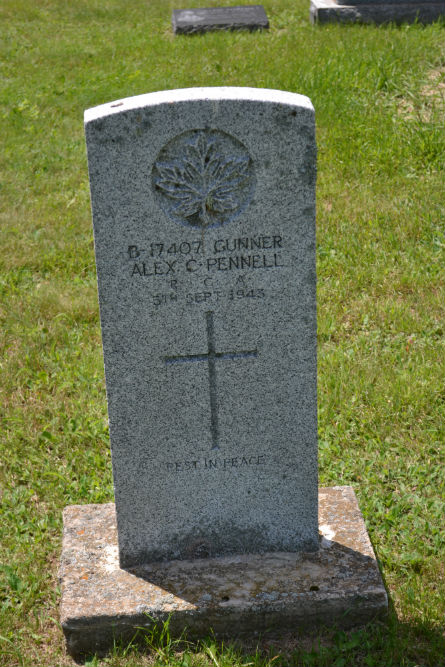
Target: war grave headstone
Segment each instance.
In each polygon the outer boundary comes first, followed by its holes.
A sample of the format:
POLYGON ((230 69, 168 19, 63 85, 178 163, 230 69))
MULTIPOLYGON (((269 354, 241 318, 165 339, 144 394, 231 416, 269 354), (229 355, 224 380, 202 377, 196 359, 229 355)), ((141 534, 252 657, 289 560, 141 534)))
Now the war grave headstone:
POLYGON ((218 30, 249 30, 251 31, 265 29, 269 28, 268 18, 262 5, 244 5, 242 6, 180 9, 172 11, 172 26, 174 34, 192 34, 218 30))
POLYGON ((60 576, 62 588, 61 621, 71 655, 106 651, 116 638, 132 638, 135 628, 170 618, 171 634, 234 636, 290 630, 303 625, 334 622, 345 625, 363 622, 387 610, 387 597, 353 490, 349 487, 317 488, 315 201, 316 157, 314 111, 309 98, 289 92, 243 88, 200 88, 153 93, 106 104, 86 111, 85 119, 115 494, 115 504, 66 507, 60 576))
POLYGON ((358 22, 363 23, 385 23, 389 22, 400 23, 417 21, 421 23, 430 23, 445 15, 445 0, 343 0, 310 0, 310 18, 313 23, 341 22, 348 23, 358 22))

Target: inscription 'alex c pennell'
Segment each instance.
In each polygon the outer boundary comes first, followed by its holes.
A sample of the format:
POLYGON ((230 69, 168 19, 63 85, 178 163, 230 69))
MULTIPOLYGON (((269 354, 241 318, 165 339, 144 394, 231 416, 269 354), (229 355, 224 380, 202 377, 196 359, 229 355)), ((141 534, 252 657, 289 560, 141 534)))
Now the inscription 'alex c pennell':
POLYGON ((179 135, 171 140, 160 152, 152 170, 152 184, 154 193, 160 207, 169 218, 182 225, 197 228, 212 228, 221 226, 237 216, 246 208, 252 197, 255 185, 255 180, 252 161, 245 146, 237 139, 219 130, 192 130, 179 135))

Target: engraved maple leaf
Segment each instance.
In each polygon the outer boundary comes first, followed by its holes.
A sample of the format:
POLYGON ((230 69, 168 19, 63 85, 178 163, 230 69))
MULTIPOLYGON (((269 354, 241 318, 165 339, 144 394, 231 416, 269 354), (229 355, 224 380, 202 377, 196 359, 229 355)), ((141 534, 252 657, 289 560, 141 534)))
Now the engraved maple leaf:
POLYGON ((214 220, 214 216, 236 209, 239 204, 236 197, 237 188, 248 178, 249 157, 225 157, 218 153, 215 140, 206 137, 205 133, 200 133, 194 144, 187 145, 185 157, 172 163, 158 162, 156 167, 160 177, 155 180, 156 185, 166 195, 177 202, 174 207, 174 213, 181 217, 189 217, 198 213, 199 224, 206 227, 214 220))

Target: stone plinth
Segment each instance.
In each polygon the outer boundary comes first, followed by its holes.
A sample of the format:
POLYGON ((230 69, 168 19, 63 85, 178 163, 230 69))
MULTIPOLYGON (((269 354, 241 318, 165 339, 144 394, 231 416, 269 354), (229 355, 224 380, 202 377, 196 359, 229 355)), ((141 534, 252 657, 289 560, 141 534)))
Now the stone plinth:
POLYGON ((115 640, 130 641, 138 628, 148 628, 154 621, 163 622, 170 617, 170 632, 177 637, 185 630, 189 638, 203 637, 213 631, 218 638, 235 638, 277 635, 302 628, 326 624, 347 627, 366 622, 387 611, 387 596, 361 513, 352 487, 331 487, 319 489, 320 549, 315 553, 300 554, 285 552, 240 555, 209 559, 186 560, 149 564, 126 570, 119 568, 117 537, 114 504, 74 506, 67 507, 64 513, 64 532, 60 578, 62 591, 61 622, 66 637, 68 650, 75 658, 94 653, 102 654, 112 647, 115 640))
POLYGON ((445 1, 430 2, 423 0, 409 0, 402 2, 391 0, 353 0, 344 3, 333 0, 311 0, 310 7, 310 17, 312 23, 327 23, 331 22, 350 23, 356 22, 363 23, 384 23, 393 22, 398 24, 405 23, 411 23, 417 21, 421 23, 430 23, 445 15, 445 1))

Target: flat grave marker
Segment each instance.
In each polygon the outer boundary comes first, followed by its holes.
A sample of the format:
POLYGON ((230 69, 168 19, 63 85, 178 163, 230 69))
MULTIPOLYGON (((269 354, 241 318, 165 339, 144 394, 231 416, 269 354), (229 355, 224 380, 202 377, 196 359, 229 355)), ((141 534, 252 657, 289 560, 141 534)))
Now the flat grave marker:
POLYGON ((251 31, 269 29, 269 24, 268 19, 265 11, 263 5, 244 5, 242 6, 214 7, 210 8, 194 8, 173 10, 172 15, 172 26, 174 34, 192 34, 218 30, 247 30, 251 31))
POLYGON ((349 0, 310 0, 310 18, 312 23, 327 23, 331 22, 352 23, 374 23, 378 24, 392 22, 399 24, 406 22, 411 23, 417 21, 421 23, 430 23, 445 15, 445 0, 349 0))

